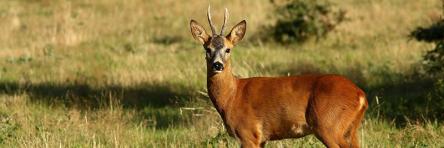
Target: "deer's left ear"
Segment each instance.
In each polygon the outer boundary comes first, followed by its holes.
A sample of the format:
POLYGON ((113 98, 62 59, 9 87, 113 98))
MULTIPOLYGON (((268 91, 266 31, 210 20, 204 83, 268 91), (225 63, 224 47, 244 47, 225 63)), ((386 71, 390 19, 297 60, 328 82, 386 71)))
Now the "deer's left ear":
POLYGON ((243 39, 244 36, 246 31, 246 21, 244 20, 242 21, 233 27, 231 31, 227 36, 226 38, 229 40, 234 44, 236 44, 243 39))

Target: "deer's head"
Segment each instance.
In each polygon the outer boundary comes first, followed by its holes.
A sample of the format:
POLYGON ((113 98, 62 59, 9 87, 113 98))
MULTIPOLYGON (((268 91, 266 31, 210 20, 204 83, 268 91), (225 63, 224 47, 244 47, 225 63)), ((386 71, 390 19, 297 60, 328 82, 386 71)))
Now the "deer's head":
POLYGON ((229 34, 225 36, 223 34, 228 18, 228 11, 229 10, 225 9, 224 22, 221 29, 220 33, 217 33, 211 19, 210 7, 208 7, 207 15, 211 30, 212 34, 208 34, 202 26, 194 20, 191 20, 190 23, 191 32, 194 38, 202 43, 206 53, 206 59, 208 71, 215 74, 222 72, 225 68, 225 67, 229 66, 231 49, 244 37, 246 29, 246 21, 244 20, 239 23, 232 28, 229 34))

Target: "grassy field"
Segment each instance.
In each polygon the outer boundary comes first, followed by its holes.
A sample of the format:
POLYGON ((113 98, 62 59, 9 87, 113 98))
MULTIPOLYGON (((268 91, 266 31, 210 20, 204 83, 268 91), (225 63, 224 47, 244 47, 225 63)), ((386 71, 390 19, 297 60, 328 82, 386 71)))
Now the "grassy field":
MULTIPOLYGON (((129 0, 125 1, 113 0, 9 0, 0 2, 0 80, 0 144, 4 147, 233 147, 239 145, 226 134, 219 116, 206 95, 206 73, 203 48, 192 37, 189 31, 189 22, 192 17, 208 27, 205 17, 208 1, 197 2, 170 0, 157 1, 129 0)), ((299 45, 284 46, 254 40, 263 25, 273 23, 272 6, 267 0, 211 1, 215 24, 221 24, 224 6, 228 8, 231 15, 228 23, 230 27, 243 19, 247 19, 248 27, 246 37, 242 43, 233 50, 234 73, 240 77, 297 75, 303 73, 337 73, 349 77, 367 92, 370 106, 360 131, 361 145, 365 147, 444 147, 444 124, 442 119, 432 117, 427 114, 434 111, 426 106, 434 100, 407 106, 399 106, 403 101, 411 99, 427 99, 433 80, 421 77, 421 58, 426 50, 431 49, 434 45, 411 40, 406 36, 417 26, 430 24, 441 15, 441 2, 437 0, 333 0, 336 5, 346 10, 347 21, 341 24, 324 39, 299 45), (427 110, 420 113, 415 110, 427 110)), ((301 139, 270 142, 266 147, 324 147, 315 137, 309 136, 301 139)))

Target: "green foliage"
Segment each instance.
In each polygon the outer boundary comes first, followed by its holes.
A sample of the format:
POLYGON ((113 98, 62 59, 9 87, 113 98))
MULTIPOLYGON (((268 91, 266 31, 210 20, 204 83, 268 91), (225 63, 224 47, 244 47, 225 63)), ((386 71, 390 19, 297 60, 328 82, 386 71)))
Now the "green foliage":
MULTIPOLYGON (((188 23, 190 18, 196 19, 207 27, 205 12, 209 3, 190 3, 186 1, 166 0, 162 2, 138 0, 127 1, 113 0, 78 0, 74 1, 28 0, 0 1, 0 15, 4 21, 0 21, 0 105, 0 141, 0 147, 212 147, 240 147, 235 138, 229 137, 223 128, 221 118, 206 95, 206 67, 202 47, 190 36, 188 23)), ((233 51, 233 71, 240 77, 271 76, 285 76, 312 72, 341 74, 346 76, 366 91, 370 106, 360 129, 361 147, 442 147, 444 143, 444 127, 441 120, 434 122, 414 122, 428 109, 430 114, 442 114, 442 110, 432 110, 439 105, 438 89, 432 93, 433 82, 418 80, 408 84, 400 82, 415 69, 412 65, 421 60, 423 49, 429 45, 417 42, 405 42, 404 31, 425 20, 423 16, 435 10, 438 1, 397 0, 351 1, 329 0, 348 10, 351 20, 336 30, 339 35, 330 36, 317 43, 310 42, 296 47, 281 46, 273 44, 240 44, 233 51), (410 122, 399 126, 395 117, 407 118, 410 122), (380 109, 380 117, 370 114, 380 109), (378 96, 380 105, 376 106, 375 96, 378 96)), ((229 0, 230 22, 234 23, 243 18, 248 18, 247 37, 242 43, 249 43, 249 34, 263 29, 259 27, 268 21, 265 16, 270 14, 269 8, 273 8, 267 0, 257 1, 249 0, 243 1, 229 0)), ((321 141, 312 135, 303 138, 269 142, 265 147, 324 147, 321 141)), ((221 2, 213 6, 215 20, 221 21, 220 11, 225 7, 221 2)), ((435 121, 425 116, 425 120, 435 121)))
POLYGON ((203 142, 202 141, 202 145, 206 145, 208 147, 212 147, 214 148, 220 146, 222 144, 228 147, 228 144, 231 138, 226 131, 221 132, 217 133, 217 135, 213 137, 211 137, 207 139, 203 142))
POLYGON ((283 6, 278 6, 276 9, 277 21, 275 25, 270 27, 268 31, 272 33, 274 40, 281 43, 302 42, 313 37, 317 39, 324 37, 327 33, 331 31, 340 23, 344 20, 345 16, 345 11, 338 9, 331 3, 326 1, 296 0, 292 0, 283 6))
POLYGON ((430 26, 426 27, 418 27, 413 31, 411 32, 410 36, 413 37, 419 41, 434 42, 440 41, 440 40, 444 39, 444 20, 441 20, 435 23, 430 26))
POLYGON ((424 56, 424 64, 427 71, 432 75, 438 75, 443 73, 444 71, 444 19, 441 20, 437 22, 436 22, 430 26, 426 27, 419 27, 415 29, 415 30, 411 32, 410 37, 412 37, 419 41, 431 42, 435 44, 435 48, 427 52, 424 56))
POLYGON ((429 110, 430 114, 436 115, 438 119, 444 119, 444 114, 441 113, 444 113, 444 79, 439 79, 438 81, 434 83, 434 88, 432 92, 428 95, 428 99, 430 102, 431 109, 429 110))
MULTIPOLYGON (((435 47, 431 50, 427 51, 423 58, 423 65, 426 71, 428 76, 431 76, 436 79, 428 94, 426 101, 416 100, 418 102, 409 102, 411 103, 426 102, 426 108, 425 113, 430 116, 430 115, 434 116, 439 119, 443 119, 444 117, 442 113, 444 110, 444 79, 441 77, 444 73, 444 19, 442 19, 429 26, 425 27, 418 27, 413 31, 411 32, 410 36, 419 41, 431 42, 435 44, 435 47)), ((407 108, 410 110, 411 108, 407 108)))
POLYGON ((33 58, 29 55, 24 55, 17 58, 13 58, 15 57, 7 59, 7 62, 17 64, 22 64, 31 62, 33 58))
POLYGON ((10 138, 16 137, 15 136, 15 134, 18 129, 19 129, 19 125, 9 116, 5 113, 0 113, 0 144, 6 143, 4 142, 10 138))
MULTIPOLYGON (((435 47, 433 50, 427 52, 424 57, 424 63, 429 73, 433 75, 439 74, 443 74, 444 70, 444 41, 437 41, 435 47)), ((443 28, 444 30, 444 27, 443 28)))

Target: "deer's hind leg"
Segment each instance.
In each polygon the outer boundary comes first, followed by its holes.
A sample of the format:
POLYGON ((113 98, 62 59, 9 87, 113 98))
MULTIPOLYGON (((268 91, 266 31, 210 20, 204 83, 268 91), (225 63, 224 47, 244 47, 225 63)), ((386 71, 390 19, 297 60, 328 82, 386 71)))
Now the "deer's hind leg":
MULTIPOLYGON (((351 147, 355 148, 359 148, 360 146, 358 132, 359 128, 364 117, 364 114, 367 108, 368 108, 368 104, 366 103, 364 103, 361 108, 360 112, 357 115, 355 119, 350 127, 350 135, 351 147)), ((361 100, 366 98, 360 98, 361 100)))
POLYGON ((310 117, 312 129, 317 138, 323 142, 326 146, 332 148, 336 148, 340 147, 343 148, 347 148, 351 146, 351 142, 350 138, 347 138, 347 135, 357 135, 354 133, 352 133, 351 126, 355 120, 356 116, 358 112, 357 112, 356 108, 351 107, 347 107, 340 104, 333 104, 337 107, 332 108, 324 107, 318 107, 312 106, 308 114, 310 117))
POLYGON ((317 127, 316 131, 315 129, 314 131, 317 138, 324 144, 328 147, 331 148, 345 148, 350 147, 350 145, 345 136, 346 130, 338 128, 327 127, 325 126, 320 126, 322 127, 317 127))

